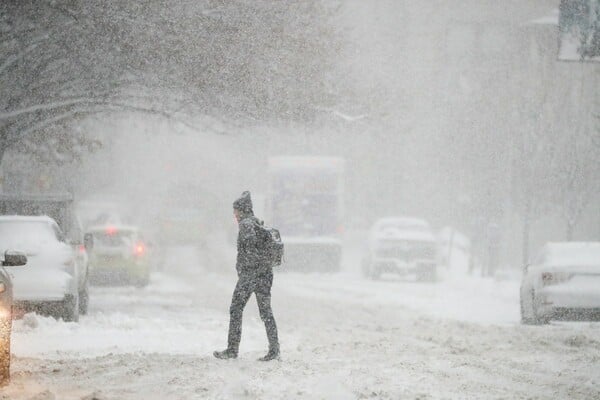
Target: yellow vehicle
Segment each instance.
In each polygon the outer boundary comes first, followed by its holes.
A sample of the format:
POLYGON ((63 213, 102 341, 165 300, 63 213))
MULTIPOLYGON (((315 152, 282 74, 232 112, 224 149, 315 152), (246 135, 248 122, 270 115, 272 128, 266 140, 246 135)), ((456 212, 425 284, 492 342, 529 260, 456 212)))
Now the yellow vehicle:
POLYGON ((94 248, 90 256, 90 283, 98 285, 115 285, 132 284, 139 287, 145 286, 149 283, 150 273, 149 250, 142 238, 137 227, 121 225, 94 226, 88 230, 94 237, 94 248))

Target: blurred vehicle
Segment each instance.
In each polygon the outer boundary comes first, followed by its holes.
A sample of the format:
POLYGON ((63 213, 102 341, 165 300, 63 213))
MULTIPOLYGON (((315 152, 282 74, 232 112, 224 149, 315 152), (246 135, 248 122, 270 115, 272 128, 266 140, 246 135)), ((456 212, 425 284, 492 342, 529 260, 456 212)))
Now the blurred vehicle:
POLYGON ((65 321, 78 321, 80 312, 79 296, 81 291, 87 293, 87 276, 86 271, 79 271, 77 260, 77 248, 70 244, 61 229, 52 218, 44 216, 0 216, 0 240, 1 250, 16 249, 26 254, 28 259, 28 268, 12 271, 14 302, 15 308, 51 315, 57 319, 61 318, 65 321))
POLYGON ((27 258, 25 254, 7 250, 4 254, 4 259, 1 264, 0 273, 0 386, 8 383, 10 376, 10 350, 12 322, 13 290, 13 285, 10 276, 4 267, 24 266, 27 262, 27 258))
POLYGON ((69 193, 40 194, 14 193, 2 193, 0 197, 0 214, 5 215, 40 216, 47 216, 53 219, 65 237, 64 242, 70 245, 75 255, 79 292, 79 314, 86 314, 88 309, 89 301, 88 278, 88 252, 93 245, 91 236, 84 234, 82 224, 75 210, 73 196, 69 193))
POLYGON ((109 225, 90 228, 89 232, 94 238, 94 248, 90 256, 90 279, 93 284, 105 285, 110 284, 132 284, 139 287, 145 286, 149 283, 150 273, 150 259, 148 243, 144 241, 137 227, 122 225, 109 225))
POLYGON ((368 244, 368 252, 362 263, 364 276, 373 279, 378 279, 382 273, 395 273, 403 275, 414 273, 419 281, 435 281, 437 273, 437 254, 436 239, 428 223, 422 219, 402 217, 389 217, 380 219, 374 224, 369 233, 368 244))
POLYGON ((267 197, 266 218, 269 224, 280 230, 286 248, 284 270, 319 271, 328 272, 339 271, 341 267, 343 219, 343 192, 344 160, 336 157, 271 157, 269 161, 269 188, 267 197))
POLYGON ((600 242, 556 242, 546 244, 541 250, 533 263, 525 267, 520 290, 520 303, 522 324, 546 324, 552 319, 575 320, 600 318, 600 242))

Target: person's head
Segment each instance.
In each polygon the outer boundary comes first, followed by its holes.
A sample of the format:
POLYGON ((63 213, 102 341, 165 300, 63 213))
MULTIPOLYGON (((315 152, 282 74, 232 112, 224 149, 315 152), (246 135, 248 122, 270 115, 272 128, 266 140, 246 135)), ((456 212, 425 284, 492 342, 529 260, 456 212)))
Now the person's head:
POLYGON ((249 191, 244 191, 240 197, 234 201, 233 205, 234 215, 238 223, 242 219, 247 216, 253 215, 251 195, 249 191))

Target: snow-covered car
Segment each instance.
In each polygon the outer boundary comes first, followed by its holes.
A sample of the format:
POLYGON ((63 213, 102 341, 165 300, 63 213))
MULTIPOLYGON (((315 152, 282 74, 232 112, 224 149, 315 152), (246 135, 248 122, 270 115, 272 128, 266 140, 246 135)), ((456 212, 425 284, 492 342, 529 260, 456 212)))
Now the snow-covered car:
POLYGON ((600 317, 600 242, 557 242, 546 244, 542 249, 532 264, 525 267, 520 291, 520 305, 522 322, 526 324, 542 324, 547 323, 552 319, 561 319, 574 320, 596 318, 600 317))
POLYGON ((25 253, 27 257, 27 268, 11 271, 13 286, 14 307, 27 311, 35 311, 68 321, 79 321, 79 293, 87 287, 86 279, 79 280, 81 272, 78 268, 77 257, 77 247, 68 242, 63 232, 52 218, 44 216, 0 216, 0 251, 14 249, 25 253))
POLYGON ((150 276, 150 258, 148 245, 143 239, 137 227, 124 225, 108 225, 89 228, 89 233, 93 235, 94 248, 90 255, 90 279, 93 284, 133 284, 138 287, 142 287, 148 284, 150 276))
POLYGON ((419 281, 432 281, 436 280, 437 264, 437 251, 436 238, 427 222, 421 219, 405 217, 389 217, 380 219, 374 224, 369 233, 368 244, 368 253, 363 260, 362 268, 365 276, 374 279, 379 278, 382 273, 415 274, 419 281))
POLYGON ((0 386, 8 383, 10 376, 10 350, 12 323, 13 287, 9 273, 3 267, 12 267, 25 265, 27 261, 25 254, 9 251, 4 252, 4 259, 1 263, 0 274, 0 386))
POLYGON ((53 219, 59 227, 64 236, 64 241, 70 245, 75 255, 79 292, 79 314, 86 314, 89 302, 88 285, 88 258, 87 253, 93 244, 90 237, 86 237, 83 233, 82 225, 74 206, 73 195, 66 193, 43 194, 35 193, 6 193, 0 194, 0 214, 5 215, 39 216, 44 215, 53 219))

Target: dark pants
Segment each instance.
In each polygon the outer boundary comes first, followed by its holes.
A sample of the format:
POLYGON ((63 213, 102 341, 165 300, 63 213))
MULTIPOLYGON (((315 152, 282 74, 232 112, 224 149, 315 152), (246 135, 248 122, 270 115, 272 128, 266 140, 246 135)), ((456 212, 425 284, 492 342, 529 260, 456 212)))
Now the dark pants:
POLYGON ((253 292, 257 300, 260 316, 265 325, 270 351, 279 351, 278 335, 276 324, 271 307, 271 288, 273 280, 273 275, 271 271, 270 273, 255 275, 240 273, 232 298, 232 302, 230 308, 230 320, 228 340, 228 348, 235 351, 237 353, 241 339, 243 310, 253 292))

